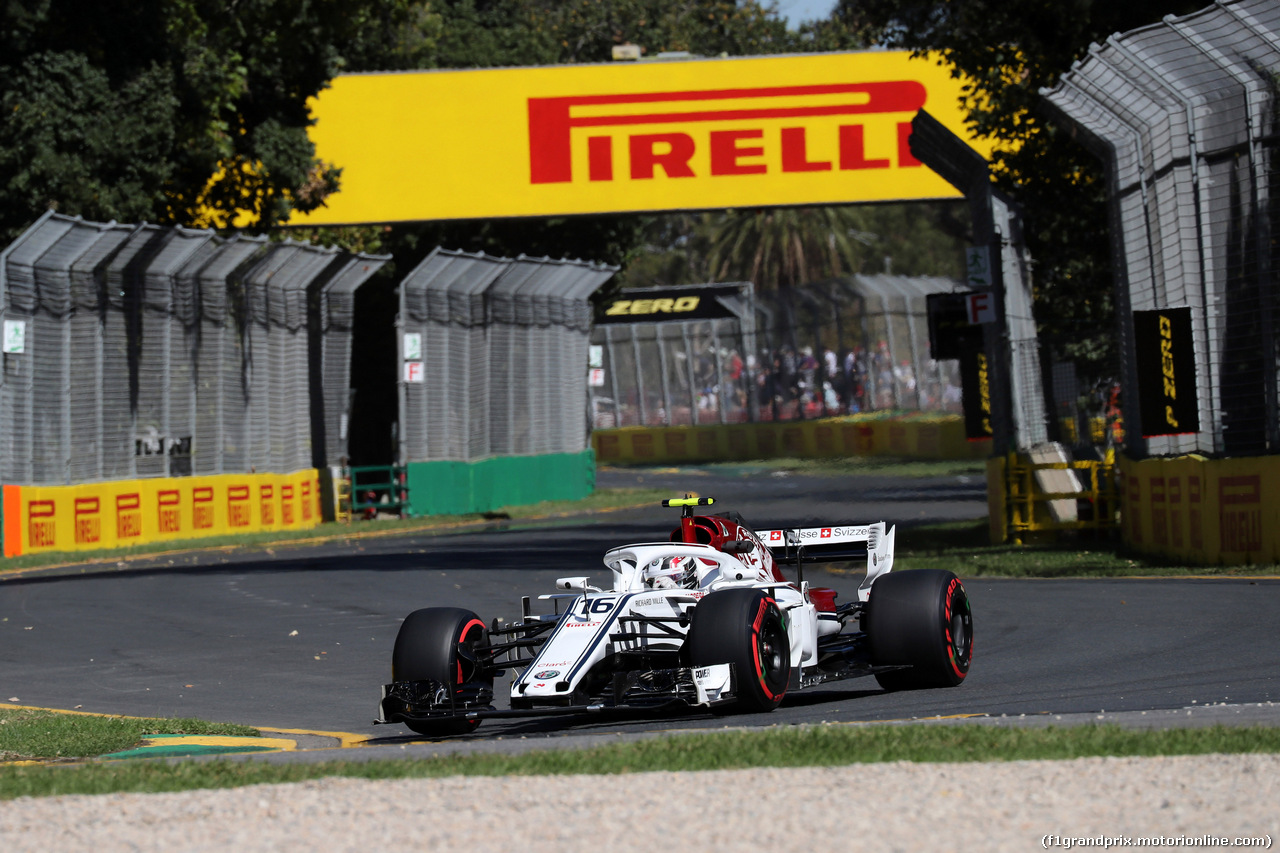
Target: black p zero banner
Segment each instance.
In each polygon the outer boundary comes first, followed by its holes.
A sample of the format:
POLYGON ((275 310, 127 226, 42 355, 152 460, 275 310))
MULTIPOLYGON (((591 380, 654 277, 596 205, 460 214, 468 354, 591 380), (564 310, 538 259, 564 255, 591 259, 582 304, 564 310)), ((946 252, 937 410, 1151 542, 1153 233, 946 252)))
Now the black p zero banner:
POLYGON ((703 287, 655 288, 624 289, 603 306, 603 311, 597 314, 596 324, 646 323, 672 321, 706 320, 736 317, 734 313, 718 300, 717 296, 735 297, 743 294, 743 287, 736 285, 710 285, 703 287))
POLYGON ((1190 307, 1134 311, 1134 335, 1138 376, 1138 400, 1143 435, 1147 437, 1193 433, 1199 431, 1195 368, 1195 356, 1190 307))
POLYGON ((964 341, 965 348, 958 354, 962 389, 962 405, 966 439, 971 440, 989 439, 993 437, 992 416, 992 389, 990 365, 986 352, 984 326, 975 326, 978 332, 969 334, 964 341))

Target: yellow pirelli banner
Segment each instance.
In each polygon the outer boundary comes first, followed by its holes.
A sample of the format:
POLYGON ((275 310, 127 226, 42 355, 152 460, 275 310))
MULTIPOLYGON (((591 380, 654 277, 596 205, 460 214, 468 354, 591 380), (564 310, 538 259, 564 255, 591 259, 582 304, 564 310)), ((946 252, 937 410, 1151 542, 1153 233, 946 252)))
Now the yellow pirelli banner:
POLYGON ((957 197, 956 190, 912 156, 908 142, 911 120, 922 107, 986 156, 991 144, 970 138, 959 103, 961 84, 936 57, 912 58, 908 52, 862 52, 499 69, 340 75, 309 104, 316 122, 309 132, 320 159, 342 168, 341 189, 322 208, 290 220, 295 226, 883 201, 957 197))
POLYGON ((1280 456, 1214 460, 1190 456, 1170 459, 1121 460, 1118 466, 1122 493, 1122 533, 1125 542, 1136 550, 1210 564, 1244 564, 1280 561, 1280 456))
POLYGON ((661 427, 631 427, 593 431, 592 442, 599 464, 673 463, 784 458, 822 458, 878 455, 926 459, 954 459, 985 458, 990 452, 990 440, 966 441, 963 422, 959 416, 891 418, 862 418, 854 417, 800 422, 661 427))
POLYGON ((290 474, 254 474, 115 481, 73 486, 43 487, 3 486, 5 557, 38 552, 108 549, 147 543, 274 530, 311 528, 321 520, 318 473, 312 469, 290 474))

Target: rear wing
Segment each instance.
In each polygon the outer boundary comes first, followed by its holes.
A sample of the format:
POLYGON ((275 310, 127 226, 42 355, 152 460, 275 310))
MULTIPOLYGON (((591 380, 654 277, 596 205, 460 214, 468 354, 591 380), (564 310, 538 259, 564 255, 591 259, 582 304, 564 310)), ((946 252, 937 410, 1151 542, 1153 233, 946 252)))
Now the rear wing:
POLYGON ((758 535, 770 549, 776 562, 781 564, 802 566, 804 562, 829 562, 866 558, 866 577, 858 590, 860 601, 868 600, 871 586, 876 577, 892 569, 896 528, 878 522, 873 524, 781 529, 758 531, 758 535))

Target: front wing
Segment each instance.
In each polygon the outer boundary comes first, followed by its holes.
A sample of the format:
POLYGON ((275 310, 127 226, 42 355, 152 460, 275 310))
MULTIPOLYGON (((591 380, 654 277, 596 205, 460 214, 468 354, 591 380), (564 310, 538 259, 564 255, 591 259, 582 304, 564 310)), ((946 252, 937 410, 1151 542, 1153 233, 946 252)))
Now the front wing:
POLYGON ((456 692, 450 690, 451 685, 430 681, 400 682, 384 685, 376 723, 425 722, 449 719, 482 719, 574 714, 612 710, 650 710, 674 706, 693 707, 710 707, 732 701, 735 697, 736 676, 732 664, 725 663, 708 667, 640 670, 614 673, 611 690, 589 702, 574 702, 574 697, 566 697, 565 703, 499 710, 492 705, 493 687, 486 683, 463 684, 456 692))
MULTIPOLYGON (((464 684, 452 696, 448 685, 431 681, 400 682, 384 685, 376 724, 419 723, 457 719, 519 718, 621 711, 647 711, 677 708, 709 708, 733 702, 737 695, 737 674, 732 664, 727 663, 699 668, 651 669, 615 673, 610 690, 605 695, 592 697, 587 701, 575 701, 578 697, 565 697, 564 704, 545 704, 500 710, 492 706, 493 690, 490 683, 464 684)), ((875 666, 852 662, 842 666, 827 668, 809 667, 802 673, 793 669, 789 693, 826 683, 905 668, 901 666, 875 666)))

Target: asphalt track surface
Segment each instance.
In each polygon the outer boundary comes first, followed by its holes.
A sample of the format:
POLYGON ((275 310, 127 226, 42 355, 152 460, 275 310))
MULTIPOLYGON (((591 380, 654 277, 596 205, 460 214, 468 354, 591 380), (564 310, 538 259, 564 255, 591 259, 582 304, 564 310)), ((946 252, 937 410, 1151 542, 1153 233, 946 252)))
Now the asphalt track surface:
MULTIPOLYGON (((191 717, 248 724, 267 729, 350 733, 370 747, 403 747, 421 739, 399 726, 373 726, 380 685, 389 678, 391 650, 400 621, 415 608, 437 605, 470 607, 485 619, 519 617, 520 597, 549 591, 557 576, 590 574, 600 581, 609 575, 599 559, 609 546, 664 537, 677 521, 673 510, 647 507, 526 526, 432 535, 382 536, 262 551, 189 552, 85 569, 74 567, 0 576, 0 702, 134 716, 191 717)), ((1188 710, 1220 705, 1249 721, 1280 723, 1280 579, 1019 580, 964 578, 974 612, 975 652, 972 673, 959 688, 886 694, 872 679, 854 679, 794 694, 774 713, 721 718, 707 714, 567 717, 489 720, 461 744, 513 743, 574 746, 610 737, 678 730, 832 722, 880 721, 975 715, 986 721, 1026 717, 1043 720, 1113 718, 1118 711, 1175 726, 1188 710)), ((936 479, 785 477, 747 468, 730 474, 602 471, 600 485, 635 483, 708 493, 759 526, 885 520, 899 524, 898 543, 908 542, 913 524, 985 516, 984 486, 977 477, 936 479)), ((838 589, 841 600, 852 600, 861 576, 806 567, 806 580, 838 589)), ((506 678, 497 684, 498 707, 505 707, 506 678)))

